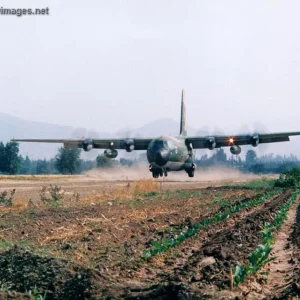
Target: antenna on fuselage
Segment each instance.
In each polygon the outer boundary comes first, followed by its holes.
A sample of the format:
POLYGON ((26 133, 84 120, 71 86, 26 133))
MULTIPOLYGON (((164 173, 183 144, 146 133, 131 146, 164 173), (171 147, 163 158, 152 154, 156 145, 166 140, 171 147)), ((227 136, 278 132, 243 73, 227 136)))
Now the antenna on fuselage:
POLYGON ((185 99, 185 93, 184 89, 182 89, 181 104, 181 109, 180 126, 180 134, 181 136, 185 136, 187 135, 186 124, 186 116, 185 99))

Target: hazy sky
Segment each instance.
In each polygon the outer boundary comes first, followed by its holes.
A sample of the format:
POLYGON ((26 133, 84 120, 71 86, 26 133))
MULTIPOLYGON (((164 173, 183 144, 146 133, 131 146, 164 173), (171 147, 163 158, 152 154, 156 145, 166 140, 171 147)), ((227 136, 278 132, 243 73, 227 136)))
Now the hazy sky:
POLYGON ((219 127, 226 131, 236 131, 245 125, 260 122, 270 131, 300 130, 299 110, 300 90, 300 1, 249 0, 245 1, 211 1, 160 1, 129 0, 125 1, 30 0, 14 1, 2 0, 0 5, 4 8, 40 8, 49 7, 50 16, 25 16, 21 17, 0 15, 0 49, 1 61, 0 68, 1 112, 11 114, 25 119, 76 126, 111 132, 125 128, 135 128, 159 118, 179 119, 181 89, 185 87, 186 95, 188 124, 197 129, 206 126, 219 127))

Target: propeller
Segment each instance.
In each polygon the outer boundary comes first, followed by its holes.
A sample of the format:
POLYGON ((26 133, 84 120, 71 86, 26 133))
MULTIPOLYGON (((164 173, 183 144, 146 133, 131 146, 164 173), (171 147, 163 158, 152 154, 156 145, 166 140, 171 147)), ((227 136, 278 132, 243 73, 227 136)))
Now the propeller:
MULTIPOLYGON (((136 138, 139 136, 136 134, 134 134, 134 130, 129 128, 124 128, 124 129, 117 131, 116 134, 117 138, 132 139, 136 138)), ((137 151, 128 152, 126 151, 122 151, 121 157, 128 159, 138 159, 139 157, 140 152, 139 154, 137 151)))
MULTIPOLYGON (((70 135, 72 139, 87 139, 85 138, 95 139, 99 138, 99 134, 97 132, 88 130, 84 128, 75 128, 71 133, 71 135, 70 135)), ((99 151, 95 151, 91 150, 93 151, 87 151, 89 152, 82 151, 81 157, 86 160, 92 160, 96 159, 96 158, 99 153, 99 151)))
MULTIPOLYGON (((255 122, 251 124, 244 124, 239 128, 238 133, 239 134, 250 134, 250 135, 258 133, 259 134, 265 133, 269 133, 266 126, 260 122, 255 122)), ((267 152, 270 146, 270 145, 266 143, 267 144, 260 144, 255 148, 254 148, 251 146, 247 146, 246 150, 251 149, 255 150, 258 154, 263 154, 267 152)))
MULTIPOLYGON (((196 136, 212 136, 221 135, 225 135, 224 131, 219 127, 217 126, 210 127, 208 126, 201 126, 196 132, 196 136)), ((214 151, 216 151, 217 150, 212 150, 206 149, 208 150, 201 149, 200 156, 206 154, 209 156, 213 155, 214 151)))

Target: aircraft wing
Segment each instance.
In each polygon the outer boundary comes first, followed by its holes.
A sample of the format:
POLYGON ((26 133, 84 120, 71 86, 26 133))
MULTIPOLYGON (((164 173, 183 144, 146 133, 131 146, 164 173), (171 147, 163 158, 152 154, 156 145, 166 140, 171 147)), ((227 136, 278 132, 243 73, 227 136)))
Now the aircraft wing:
POLYGON ((211 149, 235 145, 241 146, 242 145, 249 145, 256 146, 260 144, 265 143, 285 142, 290 140, 289 137, 292 136, 296 136, 300 135, 300 132, 283 132, 279 133, 275 133, 261 134, 257 133, 253 134, 231 135, 216 135, 193 137, 186 137, 185 140, 186 145, 192 144, 193 149, 203 149, 207 148, 211 149))
POLYGON ((133 146, 133 150, 147 150, 149 144, 153 138, 132 138, 114 139, 116 138, 110 139, 92 139, 88 138, 86 139, 13 139, 10 141, 17 142, 22 142, 45 143, 62 143, 66 147, 73 147, 84 148, 89 145, 96 149, 108 149, 112 147, 115 149, 126 149, 126 147, 133 146))

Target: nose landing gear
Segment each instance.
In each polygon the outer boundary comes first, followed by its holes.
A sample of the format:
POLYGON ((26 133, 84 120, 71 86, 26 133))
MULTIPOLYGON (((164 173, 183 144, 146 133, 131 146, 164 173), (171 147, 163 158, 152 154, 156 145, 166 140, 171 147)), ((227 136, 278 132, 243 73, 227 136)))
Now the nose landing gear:
POLYGON ((159 174, 155 172, 152 172, 153 179, 154 178, 158 178, 159 176, 159 174))
POLYGON ((162 177, 163 176, 163 172, 159 170, 154 170, 156 171, 152 171, 152 174, 153 178, 159 178, 159 176, 162 177))
POLYGON ((152 168, 152 167, 150 164, 149 169, 152 173, 153 178, 158 178, 159 176, 161 177, 163 176, 167 177, 168 173, 166 169, 156 169, 152 168))

